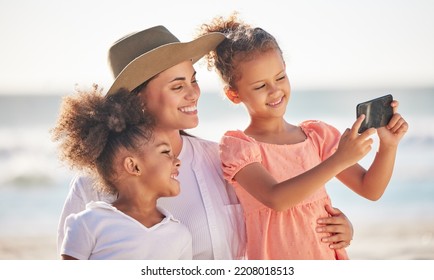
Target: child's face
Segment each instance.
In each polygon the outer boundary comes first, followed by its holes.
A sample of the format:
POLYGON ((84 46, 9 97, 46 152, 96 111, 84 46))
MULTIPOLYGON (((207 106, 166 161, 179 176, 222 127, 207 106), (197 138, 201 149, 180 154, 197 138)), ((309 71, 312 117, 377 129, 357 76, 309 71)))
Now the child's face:
POLYGON ((193 128, 198 125, 197 104, 200 94, 200 89, 196 80, 196 73, 191 61, 185 61, 162 72, 152 79, 140 94, 145 100, 146 106, 150 112, 156 117, 157 126, 166 129, 173 129, 177 130, 193 128))
POLYGON ((289 80, 286 74, 286 66, 278 50, 271 50, 264 53, 260 53, 251 60, 238 63, 237 72, 241 74, 241 79, 236 82, 237 92, 241 102, 243 102, 252 117, 282 117, 285 113, 286 108, 290 95, 290 85, 289 80))
POLYGON ((152 139, 147 143, 141 147, 140 153, 137 157, 143 183, 146 187, 149 194, 155 193, 156 197, 174 196, 180 193, 180 185, 177 179, 178 174, 179 174, 180 160, 174 156, 172 150, 169 139, 167 134, 158 130, 155 130, 152 139))

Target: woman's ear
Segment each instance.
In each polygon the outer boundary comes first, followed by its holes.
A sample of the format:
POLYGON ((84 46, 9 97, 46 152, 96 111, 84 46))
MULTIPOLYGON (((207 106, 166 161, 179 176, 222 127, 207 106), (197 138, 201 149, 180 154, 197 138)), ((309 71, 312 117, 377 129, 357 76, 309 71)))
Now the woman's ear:
POLYGON ((224 89, 224 91, 226 95, 233 103, 238 104, 241 102, 238 94, 236 90, 233 89, 228 86, 227 85, 224 89))
POLYGON ((130 174, 135 176, 139 176, 141 174, 140 169, 137 162, 136 161, 133 157, 126 157, 124 161, 124 167, 126 171, 130 174))

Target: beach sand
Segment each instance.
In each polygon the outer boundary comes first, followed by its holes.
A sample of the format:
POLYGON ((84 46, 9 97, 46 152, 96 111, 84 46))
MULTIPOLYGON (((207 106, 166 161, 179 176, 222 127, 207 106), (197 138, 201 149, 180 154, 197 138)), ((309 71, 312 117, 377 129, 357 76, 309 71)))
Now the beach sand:
MULTIPOLYGON (((396 224, 392 225, 386 223, 357 225, 354 238, 351 245, 347 249, 350 259, 359 260, 434 260, 434 222, 416 220, 403 224, 396 224)), ((54 260, 59 259, 56 253, 56 236, 43 235, 37 236, 30 235, 28 236, 0 236, 0 260, 54 260)))
POLYGON ((0 236, 0 260, 55 260, 60 258, 57 256, 56 247, 56 236, 44 235, 33 235, 25 236, 21 235, 19 236, 0 236))
POLYGON ((360 226, 356 228, 354 238, 351 245, 347 249, 350 259, 369 260, 434 260, 434 224, 433 220, 421 221, 414 220, 413 222, 406 222, 402 224, 375 224, 360 226))

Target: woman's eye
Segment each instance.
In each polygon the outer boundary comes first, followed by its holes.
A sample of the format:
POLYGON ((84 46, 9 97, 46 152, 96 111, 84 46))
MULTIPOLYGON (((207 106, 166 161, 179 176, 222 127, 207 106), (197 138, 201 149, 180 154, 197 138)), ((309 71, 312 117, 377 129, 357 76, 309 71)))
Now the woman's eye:
POLYGON ((277 81, 280 81, 285 79, 286 77, 286 75, 283 76, 278 78, 277 81))

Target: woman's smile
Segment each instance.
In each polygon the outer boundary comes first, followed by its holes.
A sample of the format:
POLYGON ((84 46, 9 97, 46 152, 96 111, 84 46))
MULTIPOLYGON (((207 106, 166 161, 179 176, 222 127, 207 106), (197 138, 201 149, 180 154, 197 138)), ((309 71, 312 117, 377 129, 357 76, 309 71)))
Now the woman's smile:
POLYGON ((195 105, 191 106, 187 106, 179 108, 178 110, 182 112, 182 113, 193 114, 197 114, 197 106, 195 105))

